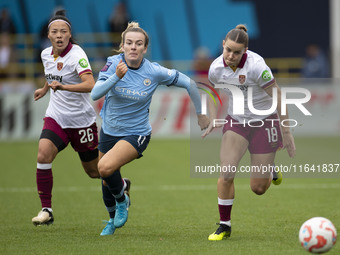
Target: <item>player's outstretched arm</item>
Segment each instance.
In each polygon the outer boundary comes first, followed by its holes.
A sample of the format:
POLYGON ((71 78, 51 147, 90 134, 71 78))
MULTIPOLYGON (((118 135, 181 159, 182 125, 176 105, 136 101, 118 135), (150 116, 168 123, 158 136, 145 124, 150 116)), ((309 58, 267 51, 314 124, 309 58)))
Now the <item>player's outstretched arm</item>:
MULTIPOLYGON (((215 121, 217 114, 217 107, 216 107, 214 102, 212 98, 208 97, 207 99, 208 105, 208 109, 210 121, 210 123, 208 127, 203 133, 201 136, 203 138, 204 138, 214 130, 214 128, 219 128, 223 126, 220 124, 216 124, 215 121)), ((214 97, 216 96, 214 95, 213 95, 214 97)))
POLYGON ((187 76, 179 72, 178 80, 176 84, 174 84, 175 86, 184 88, 187 90, 192 102, 194 104, 198 119, 198 124, 202 130, 206 129, 209 125, 210 121, 208 117, 206 115, 202 115, 201 112, 201 101, 200 94, 197 87, 196 83, 187 76))

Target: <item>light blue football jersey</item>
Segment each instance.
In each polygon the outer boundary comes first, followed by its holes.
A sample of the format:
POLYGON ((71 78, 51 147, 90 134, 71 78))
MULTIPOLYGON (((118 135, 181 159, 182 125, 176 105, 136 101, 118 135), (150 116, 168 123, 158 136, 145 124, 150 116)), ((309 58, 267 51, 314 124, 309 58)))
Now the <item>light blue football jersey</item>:
MULTIPOLYGON (((129 68, 125 76, 114 85, 106 95, 103 107, 100 113, 102 120, 102 128, 105 134, 113 136, 142 135, 150 135, 152 129, 149 120, 149 109, 151 102, 152 96, 159 85, 169 85, 176 84, 179 74, 177 70, 164 68, 157 63, 152 63, 148 60, 144 58, 139 69, 129 68)), ((99 74, 98 79, 104 81, 115 74, 117 66, 121 59, 125 62, 124 58, 124 54, 121 54, 108 57, 106 65, 102 69, 99 74)))

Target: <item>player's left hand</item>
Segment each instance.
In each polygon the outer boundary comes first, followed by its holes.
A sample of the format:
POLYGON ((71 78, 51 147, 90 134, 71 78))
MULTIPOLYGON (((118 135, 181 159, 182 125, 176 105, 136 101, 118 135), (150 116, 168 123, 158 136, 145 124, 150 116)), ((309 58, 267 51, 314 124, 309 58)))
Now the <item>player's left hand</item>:
POLYGON ((53 81, 52 83, 48 85, 51 89, 52 87, 52 89, 55 93, 57 90, 63 90, 63 85, 60 83, 56 81, 53 81))
POLYGON ((287 150, 289 157, 293 158, 294 157, 296 153, 296 149, 294 139, 291 133, 289 132, 284 132, 283 135, 283 148, 287 150))
POLYGON ((199 114, 197 115, 198 117, 198 125, 200 126, 201 130, 203 130, 207 128, 209 126, 210 122, 209 118, 205 115, 199 114))

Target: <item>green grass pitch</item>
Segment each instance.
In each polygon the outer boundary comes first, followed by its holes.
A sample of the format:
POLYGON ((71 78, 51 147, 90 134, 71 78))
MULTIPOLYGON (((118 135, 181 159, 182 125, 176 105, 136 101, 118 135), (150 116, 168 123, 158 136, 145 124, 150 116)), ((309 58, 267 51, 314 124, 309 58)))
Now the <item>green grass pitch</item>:
MULTIPOLYGON (((233 231, 230 239, 219 242, 211 242, 207 240, 209 234, 217 229, 215 223, 219 221, 217 205, 216 178, 190 178, 190 140, 152 139, 142 159, 136 160, 122 169, 123 176, 132 180, 131 195, 132 205, 130 209, 128 222, 112 236, 99 237, 103 227, 102 220, 108 220, 108 215, 102 201, 99 180, 89 179, 82 169, 77 154, 69 147, 59 154, 53 165, 54 185, 52 202, 55 219, 53 226, 34 227, 30 219, 40 211, 40 202, 36 191, 35 178, 37 142, 13 143, 0 143, 1 166, 0 191, 0 254, 163 254, 277 254, 308 254, 300 245, 298 239, 298 231, 304 221, 315 216, 322 216, 330 219, 340 233, 340 178, 286 178, 280 186, 272 186, 262 197, 252 193, 249 187, 249 179, 245 178, 236 179, 236 196, 232 213, 232 221, 233 231)), ((339 149, 340 137, 325 137, 323 138, 296 138, 297 152, 296 160, 301 163, 315 162, 332 163, 340 163, 339 149)), ((278 153, 277 163, 284 163, 289 161, 285 151, 278 153)), ((336 244, 328 254, 340 254, 340 245, 336 244)))

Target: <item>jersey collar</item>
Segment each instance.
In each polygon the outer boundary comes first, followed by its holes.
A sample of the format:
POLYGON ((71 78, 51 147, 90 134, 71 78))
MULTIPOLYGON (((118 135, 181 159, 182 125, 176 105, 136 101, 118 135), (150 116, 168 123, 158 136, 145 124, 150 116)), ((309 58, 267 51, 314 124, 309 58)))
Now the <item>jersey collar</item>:
MULTIPOLYGON (((73 45, 70 41, 69 43, 63 52, 61 53, 60 57, 63 57, 72 49, 73 45)), ((52 47, 51 55, 54 55, 53 49, 52 47)))
MULTIPOLYGON (((238 65, 237 68, 243 68, 245 63, 247 59, 247 53, 244 53, 241 59, 241 60, 238 65)), ((223 57, 222 56, 224 67, 228 67, 228 66, 225 61, 223 57)))

